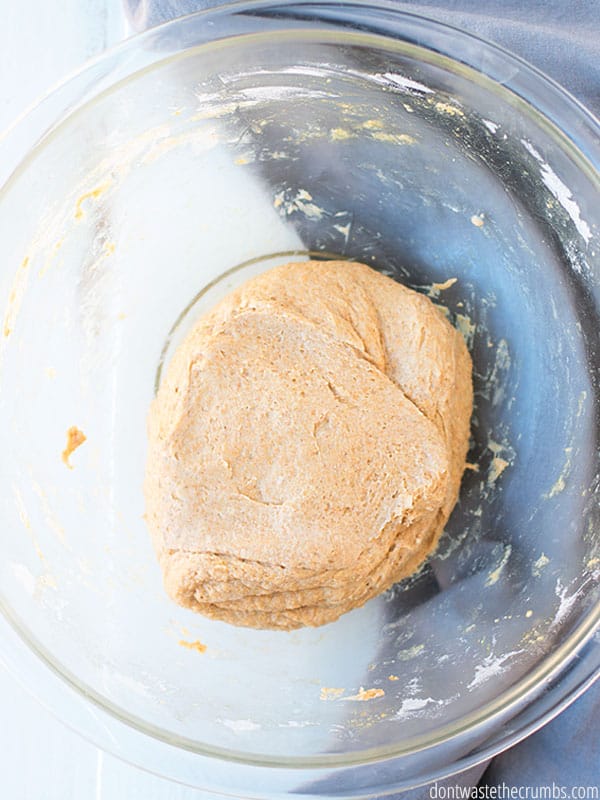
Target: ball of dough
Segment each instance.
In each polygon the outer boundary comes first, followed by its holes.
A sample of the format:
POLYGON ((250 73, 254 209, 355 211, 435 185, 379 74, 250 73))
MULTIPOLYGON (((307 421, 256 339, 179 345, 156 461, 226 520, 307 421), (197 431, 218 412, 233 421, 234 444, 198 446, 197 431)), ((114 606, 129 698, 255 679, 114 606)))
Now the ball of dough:
POLYGON ((247 282, 200 319, 174 355, 149 413, 149 449, 145 481, 146 516, 169 595, 178 603, 213 618, 251 627, 288 629, 331 622, 413 572, 433 550, 456 501, 467 452, 472 401, 471 361, 462 337, 427 298, 358 262, 308 262, 280 266, 247 282))

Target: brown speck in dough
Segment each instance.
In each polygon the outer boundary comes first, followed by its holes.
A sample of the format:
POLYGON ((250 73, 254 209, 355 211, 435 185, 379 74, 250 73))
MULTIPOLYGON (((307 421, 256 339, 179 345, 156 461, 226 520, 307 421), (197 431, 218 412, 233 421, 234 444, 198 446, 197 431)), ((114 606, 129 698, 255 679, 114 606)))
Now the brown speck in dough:
POLYGON ((357 694, 344 698, 346 700, 351 701, 364 702, 381 697, 385 695, 385 690, 378 688, 374 688, 366 690, 361 686, 357 694))
POLYGON ((207 646, 198 640, 190 642, 182 639, 177 643, 181 646, 187 649, 194 650, 200 653, 206 652, 207 646))
POLYGON ((86 437, 81 430, 74 425, 67 430, 67 444, 62 453, 62 461, 69 469, 73 469, 73 466, 69 460, 72 453, 86 441, 86 437))

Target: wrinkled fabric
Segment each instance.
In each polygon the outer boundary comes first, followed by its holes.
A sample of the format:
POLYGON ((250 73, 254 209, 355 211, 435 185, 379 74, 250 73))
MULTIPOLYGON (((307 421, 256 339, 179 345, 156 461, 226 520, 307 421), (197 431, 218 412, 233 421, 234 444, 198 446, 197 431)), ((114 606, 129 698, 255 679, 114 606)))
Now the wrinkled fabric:
POLYGON ((553 785, 565 787, 570 791, 574 786, 600 786, 600 681, 596 681, 588 691, 554 720, 519 744, 494 759, 485 774, 482 782, 490 786, 524 786, 553 785))
MULTIPOLYGON (((455 26, 499 45, 531 63, 559 83, 598 116, 600 116, 600 0, 594 0, 481 0, 419 0, 419 2, 395 2, 398 8, 455 26)), ((131 25, 139 31, 176 17, 199 10, 222 5, 221 0, 123 0, 131 25)))
POLYGON ((565 88, 598 117, 600 113, 600 4, 599 0, 501 0, 443 0, 421 0, 415 3, 399 2, 398 7, 457 27, 495 43, 526 60, 565 88))

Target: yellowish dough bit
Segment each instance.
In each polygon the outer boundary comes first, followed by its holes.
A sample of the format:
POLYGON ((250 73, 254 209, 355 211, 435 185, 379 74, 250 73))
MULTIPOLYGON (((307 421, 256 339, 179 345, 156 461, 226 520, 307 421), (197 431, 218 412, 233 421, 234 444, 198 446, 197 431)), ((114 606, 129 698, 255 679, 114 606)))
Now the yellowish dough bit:
POLYGON ((351 701, 364 702, 381 697, 385 695, 384 689, 374 688, 366 690, 361 686, 357 694, 343 698, 346 700, 351 701))
POLYGON ((62 453, 62 461, 69 469, 73 469, 73 466, 70 462, 70 457, 74 451, 86 441, 86 435, 74 425, 67 430, 67 443, 65 448, 62 453))
POLYGON ((183 606, 210 617, 252 627, 288 629, 331 622, 413 572, 433 550, 456 501, 466 458, 472 402, 471 361, 463 339, 429 299, 362 264, 338 261, 308 262, 280 266, 245 283, 199 320, 174 355, 150 409, 148 421, 149 446, 145 481, 146 517, 169 596, 183 606))
POLYGON ((200 653, 206 652, 207 646, 198 640, 192 641, 188 641, 183 639, 179 641, 179 645, 187 649, 194 650, 200 653))

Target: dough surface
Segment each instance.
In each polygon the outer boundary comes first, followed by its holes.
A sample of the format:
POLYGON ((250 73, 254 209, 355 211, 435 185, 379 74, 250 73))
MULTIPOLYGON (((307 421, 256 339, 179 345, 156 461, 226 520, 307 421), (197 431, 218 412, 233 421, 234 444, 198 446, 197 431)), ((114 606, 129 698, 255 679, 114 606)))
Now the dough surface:
POLYGON ((289 264, 270 270, 240 287, 199 320, 175 353, 148 413, 149 448, 145 480, 146 516, 169 596, 176 602, 208 616, 244 626, 288 629, 331 622, 408 575, 432 552, 457 499, 467 451, 472 403, 471 360, 463 340, 430 300, 361 264, 331 261, 289 264))

